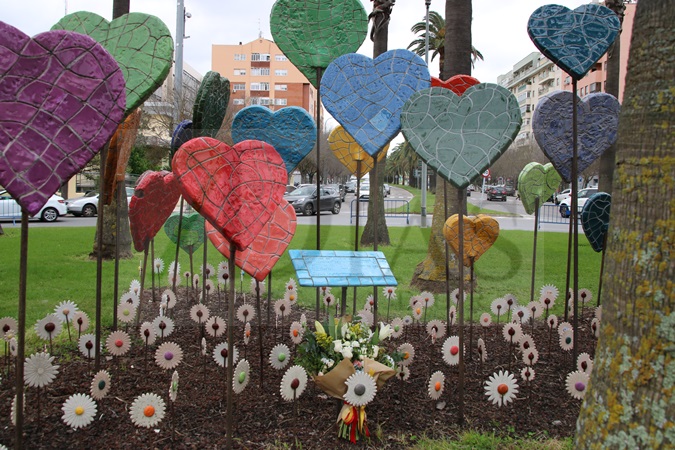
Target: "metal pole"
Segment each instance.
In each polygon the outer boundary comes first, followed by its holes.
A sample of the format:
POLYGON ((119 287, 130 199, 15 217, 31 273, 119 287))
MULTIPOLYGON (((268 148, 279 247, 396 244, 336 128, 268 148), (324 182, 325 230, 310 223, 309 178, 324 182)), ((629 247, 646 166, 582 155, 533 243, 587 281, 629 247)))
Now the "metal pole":
POLYGON ((184 0, 177 0, 176 21, 176 35, 175 56, 174 79, 175 105, 176 109, 175 114, 175 121, 177 124, 180 120, 180 114, 183 78, 183 46, 185 31, 185 13, 184 0))
MULTIPOLYGON (((421 173, 421 210, 420 225, 423 229, 427 227, 427 180, 428 176, 427 171, 427 164, 422 160, 421 173)), ((428 67, 429 61, 428 53, 429 51, 429 11, 431 0, 425 0, 426 10, 426 16, 425 20, 426 24, 425 45, 425 62, 428 67)))

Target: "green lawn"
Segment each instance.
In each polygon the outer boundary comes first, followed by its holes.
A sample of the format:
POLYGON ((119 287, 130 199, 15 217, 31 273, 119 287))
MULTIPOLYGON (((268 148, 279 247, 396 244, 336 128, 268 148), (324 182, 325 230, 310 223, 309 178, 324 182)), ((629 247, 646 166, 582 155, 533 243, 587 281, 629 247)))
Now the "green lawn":
MULTIPOLYGON (((27 287, 27 324, 29 328, 62 300, 72 300, 92 316, 94 312, 95 296, 96 262, 88 257, 94 237, 94 228, 65 228, 31 228, 29 234, 29 265, 27 287)), ((488 309, 492 300, 508 293, 514 293, 521 303, 527 303, 529 298, 532 245, 532 231, 502 231, 494 246, 476 263, 475 318, 488 309)), ((380 248, 385 254, 399 283, 397 299, 392 302, 392 314, 406 315, 409 296, 419 293, 408 286, 416 265, 425 258, 430 230, 413 227, 393 227, 389 229, 392 245, 380 248)), ((0 317, 17 314, 19 250, 19 229, 5 225, 5 235, 0 237, 0 317)), ((539 233, 536 291, 544 284, 554 284, 563 292, 565 283, 567 236, 563 233, 539 233)), ((593 252, 585 238, 580 237, 580 254, 579 285, 597 292, 600 261, 600 254, 593 252)), ((353 250, 354 233, 352 227, 324 226, 321 231, 322 249, 353 250)), ((286 253, 279 261, 273 272, 273 298, 281 298, 285 282, 296 275, 286 253)), ((104 263, 103 282, 104 325, 110 323, 112 317, 113 263, 109 261, 104 263)), ((138 277, 142 254, 136 254, 134 258, 120 262, 120 295, 128 289, 130 281, 138 277)), ((316 239, 314 226, 298 226, 290 248, 314 250, 316 239)), ((163 258, 166 267, 173 258, 176 248, 161 231, 155 242, 156 257, 163 258)), ((301 305, 314 307, 315 291, 309 288, 300 288, 299 295, 301 305)), ((209 244, 207 252, 209 262, 215 266, 224 258, 209 244)), ((444 302, 440 299, 427 317, 441 317, 444 313, 444 302)), ((360 288, 357 295, 359 308, 373 289, 360 288)), ((201 249, 194 255, 195 271, 199 270, 203 254, 201 249)), ((187 255, 181 251, 180 260, 183 272, 189 268, 187 255)), ((162 289, 167 286, 166 268, 161 277, 162 289)), ((249 291, 250 277, 245 276, 244 291, 249 291)), ((386 314, 386 300, 381 300, 380 312, 386 314)), ((562 310, 559 301, 554 311, 558 315, 562 310)), ((348 297, 348 306, 353 301, 351 288, 348 297)), ((237 274, 237 291, 241 279, 237 274)), ((148 278, 146 286, 151 286, 148 278)))

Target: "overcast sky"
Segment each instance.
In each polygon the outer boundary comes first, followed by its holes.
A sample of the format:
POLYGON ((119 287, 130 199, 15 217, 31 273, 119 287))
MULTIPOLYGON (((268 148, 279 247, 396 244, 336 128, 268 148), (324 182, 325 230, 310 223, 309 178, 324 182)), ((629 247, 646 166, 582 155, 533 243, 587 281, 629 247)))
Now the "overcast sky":
MULTIPOLYGON (((497 76, 509 71, 515 63, 536 49, 527 35, 526 26, 530 14, 538 7, 551 2, 574 8, 590 0, 474 0, 473 5, 473 45, 485 56, 485 61, 478 61, 473 73, 481 82, 496 82, 497 76)), ((184 60, 203 74, 211 69, 211 45, 245 43, 255 39, 261 32, 264 38, 273 39, 269 30, 269 15, 275 0, 184 0, 186 9, 193 16, 186 22, 186 35, 191 37, 185 41, 184 60)), ((16 27, 31 36, 47 30, 63 16, 66 9, 70 13, 82 10, 94 12, 110 20, 112 13, 112 0, 25 0, 3 2, 2 20, 16 27)), ((415 38, 410 29, 413 24, 424 19, 425 11, 425 0, 398 0, 393 10, 389 31, 389 49, 404 48, 415 38)), ((175 38, 176 10, 176 0, 131 0, 131 11, 149 13, 157 16, 165 22, 175 38)), ((432 0, 430 9, 444 15, 445 2, 441 0, 432 0)), ((372 42, 368 37, 358 52, 372 57, 372 42)), ((438 74, 438 57, 431 64, 431 74, 438 74)), ((367 13, 372 10, 372 3, 368 0, 362 0, 367 13)))

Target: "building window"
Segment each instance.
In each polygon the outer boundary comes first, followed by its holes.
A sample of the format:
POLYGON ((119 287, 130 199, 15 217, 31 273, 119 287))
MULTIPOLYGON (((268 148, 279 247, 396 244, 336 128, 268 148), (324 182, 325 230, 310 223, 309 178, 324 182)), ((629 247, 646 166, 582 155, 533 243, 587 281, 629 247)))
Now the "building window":
POLYGON ((270 54, 252 53, 251 56, 251 61, 270 61, 270 54))
POLYGON ((246 69, 239 69, 235 68, 234 71, 234 75, 237 76, 241 76, 246 75, 246 69))
POLYGON ((244 99, 233 99, 233 105, 244 105, 244 99))
POLYGON ((600 92, 601 90, 601 82, 593 82, 589 87, 589 92, 591 93, 596 92, 600 92))
POLYGON ((246 59, 246 54, 234 54, 234 60, 237 61, 245 61, 246 59))
POLYGON ((275 57, 275 61, 286 61, 288 60, 286 56, 282 54, 276 54, 275 57))
POLYGON ((254 76, 269 76, 270 74, 270 69, 268 68, 252 68, 251 71, 251 75, 254 76))
POLYGON ((244 90, 246 89, 246 84, 244 83, 234 83, 233 86, 233 90, 234 92, 244 90))
POLYGON ((271 102, 270 98, 264 97, 252 97, 250 100, 251 105, 262 105, 266 106, 271 104, 271 102))
POLYGON ((287 105, 287 99, 283 98, 276 98, 274 102, 275 105, 279 105, 283 106, 287 105))
POLYGON ((275 76, 286 76, 288 75, 288 71, 285 69, 278 69, 276 70, 275 71, 275 76))
POLYGON ((251 83, 250 90, 253 91, 269 91, 269 83, 267 82, 260 82, 258 83, 251 83))
POLYGON ((286 91, 288 90, 288 86, 285 84, 275 84, 275 90, 280 91, 286 91))

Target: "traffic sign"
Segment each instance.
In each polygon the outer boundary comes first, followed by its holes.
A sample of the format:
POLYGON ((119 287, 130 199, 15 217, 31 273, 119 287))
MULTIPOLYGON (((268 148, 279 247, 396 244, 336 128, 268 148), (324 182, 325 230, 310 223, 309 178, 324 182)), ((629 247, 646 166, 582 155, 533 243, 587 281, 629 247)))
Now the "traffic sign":
POLYGON ((483 178, 490 178, 490 175, 491 173, 489 169, 488 169, 484 171, 482 175, 483 178))

